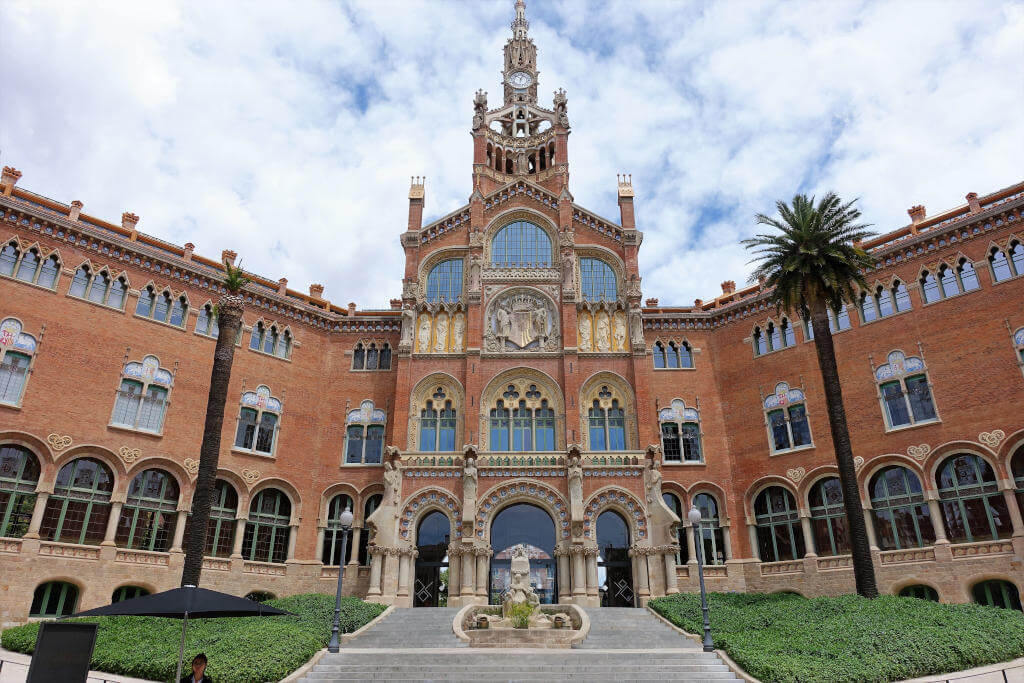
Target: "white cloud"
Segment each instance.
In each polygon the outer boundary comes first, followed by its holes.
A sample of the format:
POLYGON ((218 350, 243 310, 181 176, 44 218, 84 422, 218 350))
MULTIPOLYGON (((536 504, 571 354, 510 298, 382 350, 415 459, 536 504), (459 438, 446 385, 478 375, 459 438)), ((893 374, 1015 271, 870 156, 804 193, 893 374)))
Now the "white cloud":
MULTIPOLYGON (((124 209, 142 215, 141 229, 215 257, 225 247, 239 251, 247 267, 301 289, 321 281, 332 301, 380 308, 399 293, 404 257, 397 238, 406 224, 408 175, 427 174, 427 217, 439 217, 463 204, 470 192, 472 94, 481 87, 500 100, 501 50, 512 14, 512 2, 312 2, 32 2, 0 2, 0 161, 24 171, 23 186, 63 201, 82 199, 86 212, 116 221, 124 209)), ((747 254, 735 242, 754 231, 753 215, 800 190, 860 196, 867 220, 885 231, 907 223, 905 208, 921 202, 934 212, 960 203, 966 191, 985 192, 1020 180, 1024 130, 1020 109, 1024 68, 1024 6, 1014 2, 669 2, 529 1, 528 12, 539 51, 542 97, 561 86, 569 93, 571 188, 579 204, 616 219, 614 173, 633 173, 640 226, 646 233, 640 259, 646 295, 677 304, 715 295, 723 279, 745 280, 747 254)))

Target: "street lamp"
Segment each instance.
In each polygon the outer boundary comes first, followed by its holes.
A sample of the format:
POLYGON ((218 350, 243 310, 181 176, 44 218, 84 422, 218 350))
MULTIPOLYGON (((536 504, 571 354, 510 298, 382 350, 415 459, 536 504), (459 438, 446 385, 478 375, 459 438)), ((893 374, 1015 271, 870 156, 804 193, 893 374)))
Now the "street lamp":
POLYGON ((328 647, 329 653, 338 653, 340 646, 340 619, 342 588, 342 584, 347 547, 348 534, 353 521, 353 516, 350 506, 346 506, 339 519, 342 534, 342 538, 336 594, 336 598, 331 635, 328 647))
POLYGON ((688 518, 693 528, 701 599, 701 606, 703 617, 703 652, 714 652, 714 646, 712 641, 709 617, 709 611, 706 594, 703 571, 702 542, 700 525, 701 521, 701 514, 696 505, 692 505, 688 513, 688 518))

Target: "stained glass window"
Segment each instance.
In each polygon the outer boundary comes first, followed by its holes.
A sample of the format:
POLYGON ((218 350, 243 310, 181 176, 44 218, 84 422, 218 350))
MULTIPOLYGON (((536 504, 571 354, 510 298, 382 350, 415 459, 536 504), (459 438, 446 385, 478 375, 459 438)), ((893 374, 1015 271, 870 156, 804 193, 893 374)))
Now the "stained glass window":
POLYGON ((615 301, 617 297, 617 285, 615 273, 607 263, 597 258, 580 258, 581 295, 584 301, 615 301))
POLYGON ((461 295, 463 288, 463 259, 449 259, 439 263, 430 270, 427 279, 427 285, 426 298, 428 302, 455 301, 461 295))
POLYGON ((547 233, 537 225, 522 220, 505 226, 498 231, 491 243, 491 266, 502 268, 522 267, 550 267, 552 260, 552 249, 551 240, 547 233))

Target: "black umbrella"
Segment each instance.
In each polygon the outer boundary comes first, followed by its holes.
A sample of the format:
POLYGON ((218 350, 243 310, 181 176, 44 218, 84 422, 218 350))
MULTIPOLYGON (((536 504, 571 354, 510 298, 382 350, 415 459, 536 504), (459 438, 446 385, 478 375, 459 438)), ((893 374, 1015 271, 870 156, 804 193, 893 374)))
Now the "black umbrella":
POLYGON ((296 615, 258 602, 228 594, 192 586, 186 586, 155 594, 134 598, 75 614, 71 617, 111 616, 122 615, 174 618, 183 619, 178 663, 175 681, 180 680, 188 618, 204 618, 296 615))

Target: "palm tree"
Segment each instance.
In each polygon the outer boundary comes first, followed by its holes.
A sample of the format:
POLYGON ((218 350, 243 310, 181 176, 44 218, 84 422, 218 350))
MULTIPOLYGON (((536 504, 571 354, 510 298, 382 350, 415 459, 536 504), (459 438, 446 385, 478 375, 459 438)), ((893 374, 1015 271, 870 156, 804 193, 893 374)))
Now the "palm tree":
POLYGON ((756 256, 752 262, 759 263, 751 277, 751 282, 763 279, 777 308, 781 310, 798 310, 810 318, 819 367, 822 377, 833 444, 845 506, 857 593, 872 599, 878 594, 866 526, 860 499, 828 314, 830 308, 838 313, 844 302, 855 300, 855 288, 868 289, 864 273, 875 266, 875 259, 857 245, 873 235, 866 224, 858 223, 861 213, 853 205, 856 200, 844 204, 834 193, 828 192, 815 207, 814 197, 799 194, 794 197, 791 206, 782 201, 775 202, 779 218, 757 214, 756 223, 774 228, 779 232, 757 235, 742 242, 756 256))
POLYGON ((225 273, 222 284, 226 291, 220 298, 215 312, 219 329, 215 350, 200 455, 198 475, 192 503, 191 529, 185 553, 181 585, 199 585, 213 493, 218 465, 224 413, 236 341, 241 325, 244 300, 240 293, 243 288, 250 280, 241 269, 224 260, 225 273))

